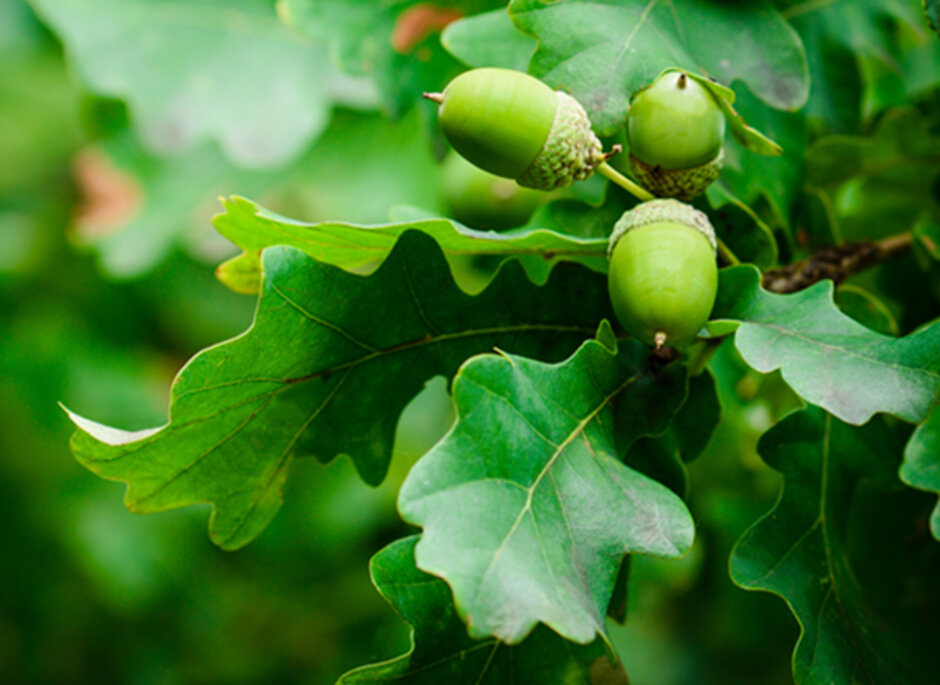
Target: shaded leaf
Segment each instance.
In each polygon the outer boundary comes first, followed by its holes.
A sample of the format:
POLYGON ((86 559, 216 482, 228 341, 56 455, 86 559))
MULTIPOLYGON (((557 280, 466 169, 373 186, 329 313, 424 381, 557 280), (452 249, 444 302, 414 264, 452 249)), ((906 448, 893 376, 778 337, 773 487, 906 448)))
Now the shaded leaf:
POLYGON ((899 332, 899 327, 890 311, 882 301, 866 290, 850 284, 840 284, 835 292, 835 302, 841 311, 866 327, 879 333, 890 336, 897 336, 899 332))
POLYGON ((924 7, 924 11, 930 26, 938 35, 940 38, 940 0, 923 0, 924 7))
POLYGON ((517 27, 538 39, 539 45, 528 70, 552 86, 568 90, 586 109, 599 134, 610 135, 625 122, 629 95, 650 83, 662 70, 673 66, 708 75, 727 85, 738 79, 746 83, 768 106, 786 109, 797 108, 805 102, 808 89, 805 56, 797 35, 767 1, 730 5, 695 0, 679 3, 661 3, 642 0, 574 0, 570 2, 550 2, 546 0, 513 0, 509 13, 517 27), (728 45, 734 45, 734 59, 729 59, 728 45), (708 25, 708 32, 698 29, 708 25))
POLYGON ((740 146, 724 145, 724 165, 719 182, 744 204, 753 207, 762 199, 766 199, 774 213, 775 224, 784 227, 789 226, 791 211, 803 188, 803 156, 807 139, 806 119, 802 113, 767 108, 748 88, 735 83, 736 108, 748 122, 778 143, 785 150, 781 157, 769 157, 754 153, 740 146))
POLYGON ((616 656, 600 637, 588 645, 574 645, 565 641, 546 627, 540 626, 519 645, 507 645, 494 639, 474 640, 468 636, 466 628, 453 606, 453 600, 447 584, 417 569, 414 560, 414 548, 418 538, 414 536, 391 543, 372 558, 371 567, 373 581, 379 591, 413 628, 412 650, 392 660, 359 668, 346 674, 339 680, 339 684, 395 682, 410 685, 438 685, 442 683, 457 685, 501 685, 505 683, 554 683, 562 677, 570 681, 592 685, 625 685, 628 681, 616 656))
POLYGON ((220 267, 219 277, 236 290, 247 291, 251 283, 249 275, 253 272, 259 275, 259 252, 270 245, 291 245, 324 262, 349 270, 373 269, 385 259, 403 233, 410 229, 418 230, 434 238, 446 255, 484 255, 519 258, 533 280, 544 283, 553 266, 562 261, 579 262, 600 273, 606 273, 607 238, 578 238, 540 229, 499 233, 471 230, 446 218, 367 226, 336 222, 309 224, 280 217, 243 198, 236 197, 223 201, 226 211, 215 218, 214 223, 221 234, 246 252, 220 267))
POLYGON ((525 72, 536 46, 535 41, 529 36, 517 29, 510 18, 505 8, 461 19, 449 25, 441 34, 441 42, 448 51, 464 63, 471 67, 498 67, 525 72))
MULTIPOLYGON (((900 479, 913 487, 940 494, 940 407, 936 407, 927 418, 914 432, 904 451, 904 459, 900 471, 900 479)), ((935 539, 940 540, 940 503, 934 508, 930 523, 931 530, 935 539)))
POLYGON ((277 165, 295 156, 325 128, 331 102, 324 88, 330 72, 325 50, 298 37, 278 21, 272 4, 255 0, 233 0, 221 8, 218 3, 169 0, 157 3, 140 0, 34 0, 33 5, 62 39, 81 78, 93 91, 126 100, 140 135, 150 146, 162 153, 179 152, 209 138, 218 142, 232 161, 245 166, 277 165))
POLYGON ((807 684, 856 683, 869 685, 933 682, 938 674, 935 652, 929 648, 937 633, 936 563, 940 558, 924 545, 934 545, 929 536, 916 537, 916 516, 911 518, 910 498, 898 499, 894 471, 903 442, 880 420, 857 429, 840 422, 816 407, 794 412, 761 438, 759 451, 767 463, 786 477, 782 495, 775 508, 741 537, 731 556, 731 577, 742 587, 776 593, 786 601, 803 629, 793 657, 794 680, 807 684), (862 538, 857 538, 857 525, 868 526, 862 538), (929 564, 922 563, 923 551, 933 557, 929 564), (880 525, 890 519, 891 526, 880 525))
POLYGON ((618 352, 597 341, 587 341, 571 358, 555 366, 512 355, 482 355, 463 364, 452 386, 457 419, 450 432, 413 467, 399 494, 399 509, 406 520, 424 528, 416 553, 418 568, 446 579, 472 637, 494 636, 513 645, 522 641, 540 621, 567 639, 586 645, 604 632, 604 618, 624 554, 635 553, 669 557, 682 555, 691 545, 694 525, 682 501, 660 484, 623 465, 617 456, 639 437, 663 431, 683 396, 684 369, 675 365, 656 371, 649 367, 649 350, 630 340, 618 352))
POLYGON ((704 451, 721 418, 721 407, 712 373, 707 371, 690 378, 687 398, 673 418, 666 432, 662 436, 641 438, 628 451, 624 460, 627 465, 666 485, 679 496, 685 498, 687 491, 687 476, 684 464, 694 460, 704 451))
POLYGON ((820 406, 848 423, 863 424, 875 413, 886 412, 913 423, 922 422, 940 391, 940 321, 902 338, 894 338, 873 332, 841 313, 833 303, 832 281, 822 281, 803 291, 788 295, 772 294, 760 288, 760 273, 749 265, 721 270, 718 296, 713 314, 714 333, 724 330, 729 322, 739 322, 735 336, 735 345, 747 364, 765 374, 780 368, 784 380, 806 401, 820 406))
POLYGON ((326 463, 341 453, 349 455, 363 479, 372 485, 381 481, 387 470, 396 423, 402 409, 432 375, 451 375, 466 357, 499 346, 536 357, 556 360, 571 352, 610 313, 603 279, 577 266, 564 267, 542 287, 531 285, 518 265, 509 264, 478 297, 467 296, 454 285, 437 245, 423 233, 407 232, 378 271, 368 277, 350 274, 284 246, 264 251, 264 285, 254 323, 243 335, 200 352, 181 370, 171 390, 170 423, 143 433, 127 433, 72 415, 79 428, 71 445, 80 462, 105 478, 129 482, 125 503, 135 511, 152 512, 203 501, 214 504, 209 530, 214 542, 227 549, 244 545, 263 529, 280 505, 280 486, 293 456, 315 456, 326 463))
POLYGON ((934 187, 940 166, 940 138, 933 129, 934 123, 914 108, 889 111, 881 120, 878 127, 871 136, 830 136, 817 140, 806 154, 806 184, 827 193, 840 216, 840 234, 846 240, 883 237, 914 227, 926 207, 936 206, 934 187))
MULTIPOLYGON (((761 268, 770 268, 778 262, 778 247, 772 231, 753 209, 739 199, 719 180, 708 187, 706 194, 708 203, 715 211, 708 213, 717 234, 741 261, 753 263, 761 268)), ((696 205, 704 209, 704 202, 700 201, 696 205)))

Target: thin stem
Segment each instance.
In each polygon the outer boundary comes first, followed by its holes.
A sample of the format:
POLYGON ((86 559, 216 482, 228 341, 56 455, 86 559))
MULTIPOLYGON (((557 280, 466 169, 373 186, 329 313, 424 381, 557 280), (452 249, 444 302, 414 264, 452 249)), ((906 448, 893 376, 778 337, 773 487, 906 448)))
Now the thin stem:
POLYGON ((655 199, 655 196, 619 172, 605 161, 595 168, 599 173, 629 192, 641 201, 649 201, 655 199))
POLYGON ((716 237, 717 248, 722 260, 732 266, 735 266, 741 264, 740 260, 734 253, 721 239, 716 237))

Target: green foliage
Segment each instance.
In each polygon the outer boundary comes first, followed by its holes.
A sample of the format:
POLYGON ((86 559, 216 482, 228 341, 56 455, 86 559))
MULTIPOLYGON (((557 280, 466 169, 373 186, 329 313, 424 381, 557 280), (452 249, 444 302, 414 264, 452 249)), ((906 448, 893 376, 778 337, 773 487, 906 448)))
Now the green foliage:
POLYGON ((807 401, 822 407, 844 421, 859 425, 868 421, 877 412, 887 412, 913 423, 923 421, 940 391, 940 321, 900 339, 875 333, 842 314, 834 305, 831 284, 824 282, 794 295, 775 295, 760 289, 759 272, 750 267, 736 267, 722 272, 712 327, 716 332, 727 333, 730 327, 736 328, 735 345, 748 364, 764 374, 779 369, 787 383, 807 401))
POLYGON ((393 543, 378 553, 371 561, 372 579, 379 591, 405 620, 414 626, 412 651, 393 660, 360 668, 348 673, 339 680, 340 684, 393 682, 418 685, 441 683, 484 685, 511 682, 552 682, 561 680, 608 685, 625 685, 628 681, 616 657, 600 637, 587 645, 571 645, 544 626, 540 626, 527 638, 517 645, 507 645, 495 639, 473 640, 467 634, 465 625, 453 607, 450 592, 446 583, 415 568, 414 555, 417 535, 393 543))
MULTIPOLYGON (((905 449, 904 460, 900 470, 900 478, 911 486, 930 491, 940 493, 940 409, 935 408, 924 422, 915 431, 905 449)), ((933 511, 930 523, 932 535, 940 541, 940 503, 933 511)))
POLYGON ((919 561, 925 553, 936 563, 939 554, 933 542, 916 533, 917 523, 909 507, 894 505, 898 510, 889 517, 895 536, 906 539, 902 546, 879 540, 892 554, 871 560, 857 551, 851 523, 885 517, 885 509, 892 501, 892 485, 897 482, 896 467, 902 444, 896 431, 880 420, 859 428, 848 426, 814 407, 790 415, 761 438, 759 451, 768 464, 785 475, 783 495, 774 510, 747 532, 738 543, 731 558, 731 577, 744 587, 774 592, 786 599, 803 630, 794 655, 794 678, 800 683, 877 683, 928 682, 939 673, 929 646, 932 621, 940 601, 935 581, 919 561), (889 576, 906 588, 906 593, 888 598, 880 575, 889 576), (895 627, 890 633, 866 629, 886 621, 895 627))
POLYGON ((467 296, 456 287, 434 241, 420 234, 406 232, 379 271, 368 277, 349 274, 286 246, 265 251, 262 291, 254 323, 247 333, 197 355, 180 373, 173 387, 169 423, 163 428, 127 433, 71 415, 80 429, 71 446, 81 462, 104 477, 129 482, 125 503, 135 511, 157 511, 208 500, 214 506, 209 532, 221 547, 232 549, 245 545, 265 527, 281 505, 281 486, 292 457, 312 455, 326 463, 340 454, 348 454, 366 483, 379 484, 387 472, 396 422, 407 401, 435 374, 452 375, 462 360, 494 345, 541 358, 559 358, 584 338, 609 311, 600 279, 581 269, 556 276, 541 288, 531 285, 515 264, 505 269, 480 296, 467 296))
POLYGON ((84 82, 96 92, 126 100, 141 136, 154 149, 165 153, 185 150, 206 139, 218 142, 232 161, 245 166, 272 166, 296 155, 299 149, 318 135, 326 125, 332 99, 327 88, 330 73, 324 50, 300 40, 276 19, 271 3, 255 0, 236 0, 221 7, 214 1, 149 3, 144 0, 33 0, 38 11, 62 36, 84 82), (251 41, 257 49, 244 50, 244 41, 251 41), (236 83, 230 75, 240 75, 236 83))
POLYGON ((940 496, 940 41, 934 0, 805 1, 425 0, 6 0, 0 3, 0 499, 6 563, 0 565, 0 682, 540 683, 696 685, 938 682, 940 496), (728 125, 721 176, 694 205, 707 214, 721 241, 719 300, 699 340, 681 352, 650 350, 616 326, 605 284, 609 230, 637 202, 614 172, 631 175, 627 149, 610 159, 608 172, 544 196, 526 225, 497 233, 488 219, 471 229, 448 215, 440 163, 447 151, 432 105, 420 99, 471 66, 522 70, 580 99, 607 151, 624 144, 629 98, 665 70, 682 69, 719 99, 728 125), (761 288, 763 270, 774 288, 789 268, 832 278, 784 296, 761 288), (132 511, 183 510, 152 517, 130 517, 115 503, 122 490, 132 511))
POLYGON ((424 528, 416 553, 418 567, 448 580, 472 637, 495 636, 512 645, 523 640, 539 621, 571 640, 585 645, 604 632, 603 619, 622 556, 627 553, 679 556, 691 545, 693 525, 688 512, 679 498, 658 483, 624 466, 617 456, 639 437, 662 432, 682 398, 683 370, 672 366, 657 374, 645 368, 650 353, 636 342, 618 352, 591 340, 566 362, 553 366, 514 356, 482 356, 464 363, 452 385, 457 419, 449 434, 416 464, 402 488, 398 505, 405 519, 424 528), (487 440, 495 431, 500 440, 487 440))

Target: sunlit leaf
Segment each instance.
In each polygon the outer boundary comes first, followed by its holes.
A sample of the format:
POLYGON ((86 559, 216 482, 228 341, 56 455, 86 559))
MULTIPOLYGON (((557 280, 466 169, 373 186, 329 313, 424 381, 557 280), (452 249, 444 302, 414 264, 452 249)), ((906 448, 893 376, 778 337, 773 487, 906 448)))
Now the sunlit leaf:
POLYGON ((482 355, 465 363, 452 384, 457 420, 450 433, 414 466, 400 492, 399 509, 406 520, 424 528, 416 553, 418 567, 448 581, 472 637, 494 636, 513 645, 522 641, 540 621, 570 640, 586 645, 604 632, 604 618, 624 554, 631 553, 670 557, 682 555, 690 546, 693 533, 691 517, 680 499, 661 484, 625 466, 617 456, 639 437, 662 432, 683 397, 684 369, 673 365, 659 371, 650 366, 649 351, 637 342, 627 342, 618 353, 598 341, 588 341, 567 361, 553 365, 511 355, 482 355))

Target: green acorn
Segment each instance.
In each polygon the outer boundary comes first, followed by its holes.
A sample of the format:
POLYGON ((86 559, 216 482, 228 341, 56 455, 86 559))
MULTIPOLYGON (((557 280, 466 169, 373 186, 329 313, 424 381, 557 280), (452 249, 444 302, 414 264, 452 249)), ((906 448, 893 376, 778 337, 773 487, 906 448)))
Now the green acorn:
POLYGON ((499 176, 515 179, 520 185, 541 190, 552 190, 589 177, 609 156, 603 153, 600 142, 591 130, 590 122, 583 108, 574 98, 560 91, 553 91, 538 79, 523 73, 499 68, 482 68, 468 71, 453 79, 441 93, 424 94, 427 98, 439 103, 438 115, 443 133, 458 153, 477 166, 499 176))
POLYGON ((715 97, 708 89, 680 70, 669 70, 660 75, 653 84, 635 94, 632 100, 627 123, 631 167, 638 181, 655 195, 689 200, 701 194, 719 175, 722 164, 722 148, 726 124, 725 117, 715 97))
POLYGON ((441 166, 440 175, 442 193, 449 211, 449 216, 472 228, 483 230, 501 230, 525 224, 538 205, 551 196, 538 190, 522 187, 513 180, 494 175, 472 164, 452 150, 445 158, 441 166))
POLYGON ((615 315, 626 331, 647 344, 661 348, 665 346, 682 347, 693 341, 708 319, 715 302, 718 278, 715 233, 706 215, 690 206, 674 199, 660 199, 646 202, 623 214, 615 226, 610 239, 608 254, 610 262, 608 277, 609 292, 615 315))

